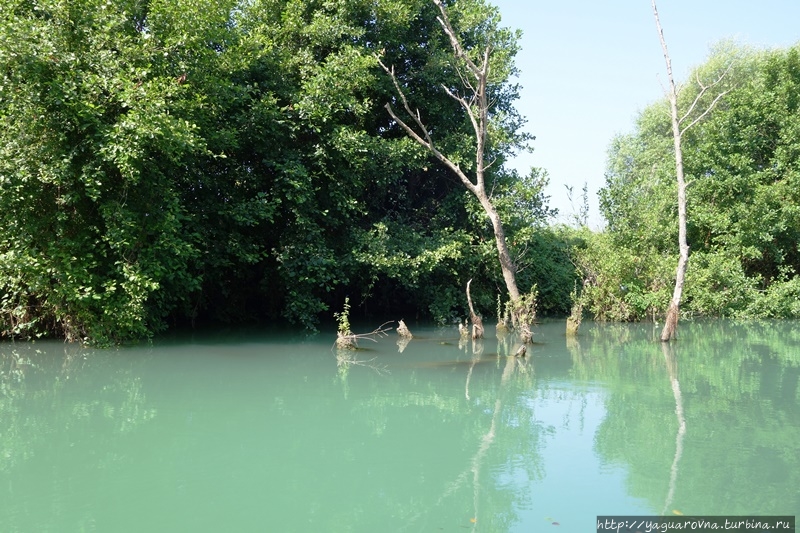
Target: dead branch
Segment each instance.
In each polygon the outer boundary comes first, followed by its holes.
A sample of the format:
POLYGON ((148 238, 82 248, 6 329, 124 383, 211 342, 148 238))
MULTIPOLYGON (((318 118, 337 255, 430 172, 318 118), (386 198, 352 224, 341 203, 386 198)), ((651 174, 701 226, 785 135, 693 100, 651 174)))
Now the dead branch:
POLYGON ((490 47, 487 47, 484 56, 484 68, 479 68, 468 56, 462 46, 449 20, 446 9, 440 0, 433 0, 434 4, 438 7, 440 14, 437 19, 450 40, 453 49, 457 57, 463 60, 471 72, 479 79, 484 70, 488 71, 488 58, 490 51, 490 47))
POLYGON ((441 13, 437 19, 448 37, 456 58, 464 62, 468 71, 474 76, 477 82, 474 86, 459 72, 459 76, 466 87, 473 93, 469 99, 457 94, 443 83, 443 90, 464 109, 475 132, 477 144, 476 155, 477 168, 481 170, 477 174, 477 183, 473 184, 460 168, 436 148, 427 128, 423 124, 418 110, 412 111, 395 75, 393 66, 389 69, 378 56, 378 61, 382 68, 390 75, 407 114, 412 117, 422 132, 421 136, 398 117, 389 103, 385 106, 390 115, 412 138, 432 152, 434 156, 454 171, 469 190, 476 194, 478 189, 483 189, 483 176, 486 169, 483 159, 488 130, 488 106, 486 90, 489 72, 489 59, 491 52, 491 45, 485 48, 481 64, 477 65, 464 50, 451 24, 445 8, 440 0, 433 0, 441 13), (477 116, 474 109, 475 105, 479 110, 477 116))
MULTIPOLYGON (((698 86, 702 89, 696 97, 683 117, 680 118, 679 122, 683 122, 691 113, 705 92, 720 83, 725 77, 733 66, 732 61, 723 73, 713 82, 709 86, 704 85, 700 79, 699 72, 696 75, 696 79, 698 86)), ((716 103, 718 99, 729 91, 722 91, 709 106, 704 113, 683 130, 684 132, 695 123, 709 112, 716 103)))
MULTIPOLYGON (((716 97, 711 103, 705 111, 696 118, 692 122, 679 131, 681 136, 691 127, 697 123, 701 120, 713 109, 716 104, 728 91, 724 91, 719 93, 716 97)), ((695 102, 699 99, 700 95, 695 99, 695 102)), ((694 103, 691 105, 693 106, 696 104, 694 103)))
MULTIPOLYGON (((725 71, 713 82, 707 86, 702 83, 699 77, 699 72, 696 76, 697 82, 701 90, 695 98, 684 115, 679 120, 675 113, 677 110, 677 98, 679 91, 674 81, 670 56, 669 57, 668 49, 661 25, 655 0, 651 1, 655 18, 657 29, 665 60, 669 85, 669 91, 664 90, 675 107, 675 111, 672 114, 674 119, 680 124, 688 118, 706 92, 721 82, 732 68, 733 63, 730 63, 725 71)), ((685 127, 676 131, 676 135, 680 138, 686 131, 701 120, 714 108, 716 104, 728 91, 721 91, 714 99, 704 111, 690 123, 685 127)))
POLYGON ((460 168, 460 166, 452 161, 437 149, 427 128, 422 121, 419 110, 412 111, 404 92, 401 87, 395 75, 394 67, 387 67, 379 57, 377 62, 391 78, 405 110, 408 115, 412 117, 418 128, 422 131, 422 135, 418 134, 415 130, 397 115, 390 103, 384 105, 393 120, 413 139, 418 143, 429 150, 435 157, 453 171, 470 191, 477 195, 477 188, 460 168))
POLYGON ((393 324, 395 321, 387 321, 377 328, 372 331, 368 333, 358 334, 353 334, 348 336, 354 339, 366 339, 377 343, 377 338, 384 337, 388 337, 388 332, 392 330, 392 327, 388 324, 393 324))
POLYGON ((388 321, 383 324, 369 333, 355 334, 343 334, 340 332, 334 344, 335 347, 340 348, 348 348, 352 349, 356 348, 359 340, 369 340, 376 343, 380 337, 387 337, 392 328, 389 324, 393 324, 394 321, 388 321))

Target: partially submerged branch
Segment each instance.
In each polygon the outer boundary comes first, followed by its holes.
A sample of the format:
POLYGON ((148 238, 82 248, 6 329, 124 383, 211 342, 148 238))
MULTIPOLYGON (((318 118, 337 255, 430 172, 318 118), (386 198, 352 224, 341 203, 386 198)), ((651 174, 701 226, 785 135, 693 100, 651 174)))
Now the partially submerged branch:
POLYGON ((358 345, 358 340, 369 340, 376 343, 380 337, 387 337, 392 328, 390 325, 395 321, 387 321, 379 327, 368 333, 357 334, 353 333, 346 334, 341 331, 338 332, 335 346, 340 349, 356 349, 358 345))

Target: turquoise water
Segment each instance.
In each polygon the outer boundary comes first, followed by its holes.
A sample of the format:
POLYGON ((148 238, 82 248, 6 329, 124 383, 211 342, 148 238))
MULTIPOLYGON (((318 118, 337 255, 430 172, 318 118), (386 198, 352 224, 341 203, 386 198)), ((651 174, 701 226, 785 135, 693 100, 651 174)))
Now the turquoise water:
POLYGON ((277 531, 281 532, 396 531, 594 531, 596 515, 770 515, 800 515, 800 322, 681 324, 680 339, 666 350, 652 325, 584 325, 577 340, 566 340, 563 321, 538 325, 535 342, 524 360, 506 356, 517 348, 512 338, 460 344, 456 330, 409 325, 416 337, 403 348, 394 334, 374 342, 362 341, 358 352, 337 355, 332 332, 313 337, 247 332, 210 333, 111 350, 92 350, 55 342, 0 344, 0 530, 10 532, 277 531))

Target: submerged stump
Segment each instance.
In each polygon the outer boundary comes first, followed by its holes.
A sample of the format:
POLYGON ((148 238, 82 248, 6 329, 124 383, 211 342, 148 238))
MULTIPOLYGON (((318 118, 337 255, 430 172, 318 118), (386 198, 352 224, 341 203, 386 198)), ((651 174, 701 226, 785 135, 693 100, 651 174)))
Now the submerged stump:
POLYGON ((481 317, 474 312, 473 306, 470 294, 470 285, 472 280, 470 279, 467 284, 466 293, 467 296, 470 314, 470 320, 472 324, 472 340, 482 339, 484 336, 484 328, 481 317))
POLYGON ((497 324, 496 325, 496 334, 499 336, 503 336, 509 333, 510 333, 511 329, 505 320, 499 320, 497 324))
MULTIPOLYGON (((576 292, 574 289, 572 294, 573 302, 570 315, 567 319, 566 326, 566 333, 567 337, 572 337, 576 336, 581 325, 583 312, 583 300, 577 296, 576 292)), ((588 281, 588 280, 584 282, 584 290, 588 281)))
POLYGON ((336 342, 335 344, 337 349, 344 350, 355 350, 357 347, 355 336, 351 334, 345 334, 341 332, 338 332, 336 342))
POLYGON ((459 322, 458 326, 459 332, 461 339, 467 339, 470 335, 469 329, 467 325, 467 321, 465 320, 463 324, 459 322))
POLYGON ((412 334, 410 331, 402 319, 401 319, 397 328, 397 332, 400 337, 410 339, 414 336, 412 334))
POLYGON ((571 316, 567 318, 566 327, 566 335, 569 337, 573 337, 577 335, 580 325, 580 321, 575 319, 571 316))

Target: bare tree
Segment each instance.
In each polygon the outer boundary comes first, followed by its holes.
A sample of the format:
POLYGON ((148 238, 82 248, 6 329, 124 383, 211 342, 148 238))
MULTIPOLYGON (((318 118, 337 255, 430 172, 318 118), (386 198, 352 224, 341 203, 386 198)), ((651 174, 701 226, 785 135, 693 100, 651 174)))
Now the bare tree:
POLYGON ((695 108, 707 91, 722 81, 727 71, 723 72, 711 85, 704 85, 698 75, 697 80, 700 90, 685 114, 681 116, 678 109, 678 96, 680 91, 674 81, 672 70, 671 61, 661 25, 655 0, 651 0, 657 28, 666 64, 668 86, 666 90, 670 108, 676 166, 678 193, 679 257, 676 273, 675 285, 661 336, 661 341, 666 342, 673 339, 676 332, 679 315, 679 310, 688 262, 689 254, 689 246, 687 242, 686 220, 687 216, 686 203, 686 191, 687 187, 684 172, 681 142, 683 134, 706 116, 727 91, 721 91, 701 114, 695 115, 695 108), (691 116, 696 117, 686 125, 681 125, 691 116))
POLYGON ((475 155, 475 174, 474 181, 449 157, 438 149, 418 110, 412 110, 392 67, 388 67, 378 58, 380 65, 390 75, 406 114, 412 118, 415 128, 400 118, 390 103, 385 106, 393 120, 413 139, 428 150, 441 162, 456 174, 465 187, 477 198, 492 224, 502 273, 511 302, 512 318, 526 342, 530 340, 530 325, 533 320, 532 302, 524 302, 517 285, 516 278, 517 268, 511 258, 502 222, 485 185, 486 172, 491 164, 485 161, 488 140, 490 103, 487 92, 490 70, 491 45, 487 44, 479 60, 474 61, 463 47, 449 19, 446 8, 440 0, 432 0, 439 10, 440 14, 437 19, 449 39, 454 55, 466 71, 462 78, 467 96, 462 96, 443 84, 443 90, 461 105, 472 125, 476 142, 475 155))

